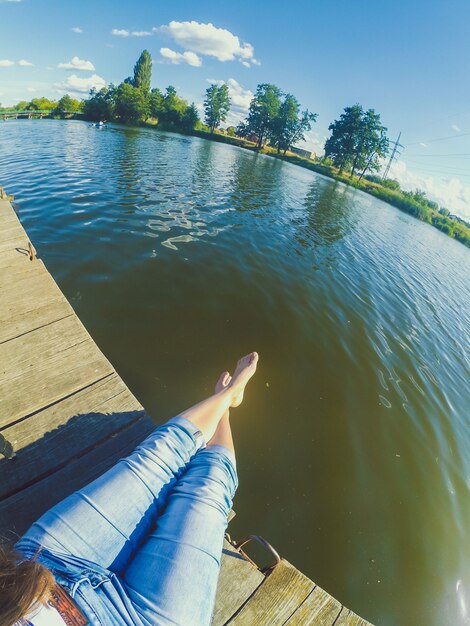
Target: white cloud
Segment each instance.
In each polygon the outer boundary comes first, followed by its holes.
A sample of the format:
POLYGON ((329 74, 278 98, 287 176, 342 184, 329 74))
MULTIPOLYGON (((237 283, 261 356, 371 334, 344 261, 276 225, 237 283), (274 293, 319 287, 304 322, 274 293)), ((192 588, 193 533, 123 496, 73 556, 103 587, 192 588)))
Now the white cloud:
POLYGON ((106 81, 101 77, 95 74, 89 77, 79 77, 73 73, 62 83, 55 85, 64 91, 69 91, 81 93, 88 93, 92 88, 96 88, 98 90, 106 86, 106 81))
POLYGON ((424 148, 427 148, 428 147, 426 143, 420 142, 419 145, 424 148))
POLYGON ((63 63, 59 63, 57 67, 61 69, 73 70, 86 71, 94 71, 95 69, 93 62, 80 59, 78 56, 74 56, 69 62, 63 63))
POLYGON ((237 112, 243 114, 247 114, 252 99, 254 94, 251 90, 243 88, 235 79, 231 78, 227 82, 229 93, 231 101, 231 107, 237 112))
POLYGON ((131 31, 124 29, 117 29, 113 28, 111 32, 112 35, 124 37, 130 37, 128 36, 138 37, 151 36, 153 32, 147 31, 131 31))
POLYGON ((26 67, 33 67, 34 65, 33 63, 28 61, 24 59, 21 59, 18 63, 19 66, 26 67))
POLYGON ((456 132, 461 132, 461 129, 455 124, 453 124, 451 128, 456 132))
POLYGON ((168 60, 169 63, 176 64, 185 63, 192 66, 196 67, 200 67, 202 65, 202 61, 200 57, 195 53, 190 51, 186 51, 183 53, 179 53, 168 48, 165 47, 160 49, 161 56, 168 60))
POLYGON ((242 61, 242 65, 244 65, 244 66, 249 68, 250 67, 251 67, 249 62, 247 61, 242 61))
POLYGON ((161 32, 166 34, 182 47, 190 51, 203 55, 215 57, 220 61, 228 61, 236 59, 249 62, 253 59, 254 50, 252 45, 248 43, 242 43, 239 38, 228 30, 216 27, 211 23, 201 23, 194 21, 179 22, 175 21, 171 21, 168 25, 164 25, 158 28, 152 29, 156 32, 161 32))
POLYGON ((72 27, 71 30, 75 33, 83 33, 83 31, 80 27, 76 26, 77 27, 72 27))
POLYGON ((36 92, 36 89, 32 87, 27 87, 27 91, 30 92, 36 92))
POLYGON ((314 152, 318 157, 324 153, 324 145, 327 137, 315 131, 309 131, 304 133, 305 137, 305 141, 295 144, 305 149, 314 152))
POLYGON ((389 177, 397 179, 404 190, 413 190, 417 188, 422 189, 430 199, 434 200, 441 206, 448 208, 451 213, 457 214, 468 220, 470 219, 470 186, 465 184, 456 177, 435 177, 431 175, 423 174, 417 174, 409 169, 404 161, 397 161, 392 164, 389 177))
POLYGON ((14 65, 14 62, 10 60, 6 59, 2 59, 4 60, 0 60, 0 67, 9 67, 14 65))
POLYGON ((22 1, 23 0, 0 0, 0 4, 4 3, 8 3, 10 2, 14 3, 18 3, 22 1))

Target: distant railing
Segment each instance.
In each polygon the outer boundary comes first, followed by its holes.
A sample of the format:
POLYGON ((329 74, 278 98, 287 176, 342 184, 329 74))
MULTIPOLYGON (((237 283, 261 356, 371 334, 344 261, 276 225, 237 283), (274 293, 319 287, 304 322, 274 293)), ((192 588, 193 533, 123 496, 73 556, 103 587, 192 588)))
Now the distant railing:
MULTIPOLYGON (((55 111, 53 110, 4 110, 0 112, 0 118, 11 117, 30 117, 37 116, 42 117, 50 115, 55 111)), ((61 114, 70 115, 83 115, 83 112, 71 111, 61 111, 61 114)))

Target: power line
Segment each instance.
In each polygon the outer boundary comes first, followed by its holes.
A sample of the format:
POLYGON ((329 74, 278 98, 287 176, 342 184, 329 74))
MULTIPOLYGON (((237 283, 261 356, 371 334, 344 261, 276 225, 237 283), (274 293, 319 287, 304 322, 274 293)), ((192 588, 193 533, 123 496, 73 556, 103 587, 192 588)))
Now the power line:
POLYGON ((399 142, 401 135, 401 130, 400 132, 396 141, 395 141, 393 149, 389 160, 385 169, 384 173, 381 180, 385 180, 387 178, 389 171, 394 159, 396 154, 399 156, 402 154, 398 152, 398 148, 403 148, 404 150, 404 146, 399 143, 399 142))
POLYGON ((409 146, 423 144, 421 143, 426 143, 426 144, 445 140, 458 138, 463 137, 470 135, 470 131, 469 133, 464 133, 456 134, 449 136, 433 139, 422 141, 415 142, 408 144, 409 146))
POLYGON ((432 165, 428 166, 421 162, 411 162, 411 164, 407 158, 407 163, 410 163, 411 166, 416 167, 424 168, 430 171, 435 170, 439 170, 444 169, 453 172, 465 172, 470 175, 469 168, 462 168, 445 165, 438 164, 433 166, 432 165))
POLYGON ((444 176, 448 178, 452 176, 455 172, 455 178, 466 178, 470 177, 470 173, 466 170, 467 173, 462 173, 458 172, 458 173, 454 170, 445 171, 440 169, 422 167, 411 164, 409 171, 412 172, 416 170, 425 172, 431 175, 439 175, 444 176))
POLYGON ((455 153, 451 154, 408 154, 408 157, 414 157, 419 158, 426 157, 424 158, 435 157, 444 157, 453 158, 470 157, 470 153, 455 153))

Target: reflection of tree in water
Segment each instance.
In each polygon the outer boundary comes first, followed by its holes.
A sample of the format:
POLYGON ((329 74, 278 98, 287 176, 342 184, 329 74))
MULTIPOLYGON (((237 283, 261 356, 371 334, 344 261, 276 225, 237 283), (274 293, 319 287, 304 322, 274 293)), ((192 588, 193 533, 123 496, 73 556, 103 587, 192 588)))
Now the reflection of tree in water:
POLYGON ((217 147, 213 142, 202 139, 192 139, 190 147, 189 161, 188 165, 191 170, 191 182, 192 190, 195 194, 214 187, 214 177, 216 174, 216 154, 215 150, 217 147))
POLYGON ((139 167, 139 140, 141 136, 138 129, 119 129, 119 144, 114 152, 117 167, 120 173, 117 179, 117 187, 120 192, 121 197, 129 199, 138 197, 139 167))
POLYGON ((337 182, 330 183, 317 179, 312 184, 305 198, 305 214, 295 220, 297 229, 296 239, 303 247, 307 248, 313 245, 329 245, 341 239, 350 232, 355 223, 354 214, 349 211, 351 190, 337 182))
POLYGON ((268 210, 273 204, 279 204, 282 180, 281 171, 283 164, 278 160, 256 154, 250 155, 239 153, 235 162, 231 179, 231 185, 232 191, 231 200, 234 208, 239 211, 246 211, 263 208, 268 210))

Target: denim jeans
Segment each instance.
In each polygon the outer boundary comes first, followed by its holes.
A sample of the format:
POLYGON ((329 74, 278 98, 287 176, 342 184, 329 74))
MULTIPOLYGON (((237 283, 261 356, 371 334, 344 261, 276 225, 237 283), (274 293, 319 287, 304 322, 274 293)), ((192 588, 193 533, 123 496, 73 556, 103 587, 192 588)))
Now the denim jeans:
POLYGON ((66 589, 93 626, 151 626, 158 625, 201 626, 210 624, 214 603, 227 518, 238 483, 234 455, 226 448, 219 445, 206 446, 201 432, 190 421, 178 416, 157 429, 131 454, 84 488, 71 495, 44 514, 17 543, 16 549, 27 558, 32 558, 41 549, 36 558, 53 572, 58 583, 66 589))

